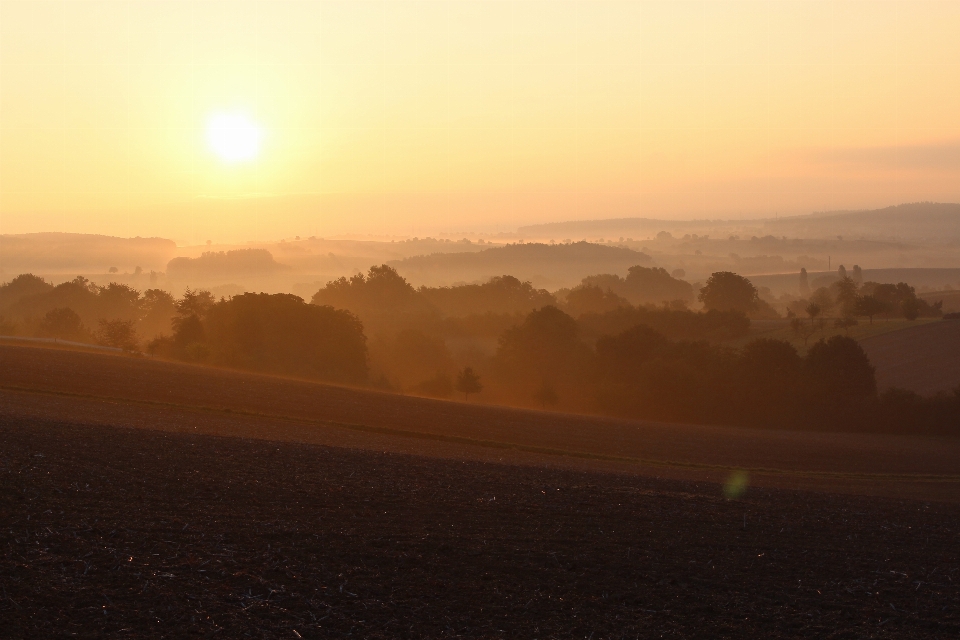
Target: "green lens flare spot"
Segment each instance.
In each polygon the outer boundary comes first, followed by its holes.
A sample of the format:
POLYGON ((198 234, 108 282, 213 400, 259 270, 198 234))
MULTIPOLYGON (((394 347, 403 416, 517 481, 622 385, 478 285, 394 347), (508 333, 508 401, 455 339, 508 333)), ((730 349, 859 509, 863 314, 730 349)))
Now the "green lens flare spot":
POLYGON ((738 499, 744 494, 749 484, 749 475, 744 471, 736 471, 730 475, 724 484, 723 491, 724 496, 729 499, 738 499))

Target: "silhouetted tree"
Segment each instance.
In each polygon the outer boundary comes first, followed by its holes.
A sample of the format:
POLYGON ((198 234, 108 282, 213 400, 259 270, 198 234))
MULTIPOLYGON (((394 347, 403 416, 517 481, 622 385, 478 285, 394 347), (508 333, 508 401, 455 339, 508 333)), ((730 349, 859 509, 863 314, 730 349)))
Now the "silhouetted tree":
POLYGON ((86 331, 78 314, 69 308, 58 308, 48 311, 41 321, 37 333, 42 337, 50 337, 68 340, 81 340, 85 338, 86 331))
POLYGON ((938 317, 942 315, 942 302, 932 304, 918 297, 914 288, 906 283, 902 282, 895 284, 882 284, 874 282, 867 282, 859 289, 862 295, 871 295, 886 305, 886 309, 878 315, 887 316, 901 316, 911 320, 921 317, 938 317))
POLYGON ((499 341, 499 346, 494 360, 495 370, 498 378, 518 401, 529 400, 538 382, 549 378, 568 397, 577 392, 583 377, 589 369, 591 356, 590 348, 579 339, 579 330, 576 320, 555 307, 546 306, 529 314, 521 324, 505 331, 499 341))
POLYGON ((854 265, 852 269, 852 274, 851 279, 860 286, 863 282, 863 275, 861 267, 858 265, 854 265))
POLYGON ((864 316, 869 317, 871 325, 874 316, 882 313, 888 309, 887 304, 870 295, 857 298, 854 305, 853 314, 857 316, 864 316))
POLYGON ((167 333, 172 329, 171 321, 179 314, 176 301, 172 295, 160 289, 149 289, 144 291, 140 302, 141 316, 138 332, 145 336, 154 336, 167 333))
POLYGON ((794 347, 786 341, 760 338, 744 346, 737 361, 739 396, 740 400, 737 405, 739 415, 746 423, 772 424, 778 420, 788 420, 792 418, 798 401, 801 382, 802 360, 794 347))
POLYGON ((328 283, 314 295, 311 302, 315 305, 325 305, 347 310, 359 317, 374 335, 396 332, 400 327, 422 326, 426 321, 439 315, 431 303, 389 265, 371 266, 366 276, 358 273, 350 278, 342 277, 328 283))
POLYGON ((810 289, 808 275, 806 268, 801 268, 800 273, 799 287, 799 291, 801 296, 806 296, 810 294, 810 289))
POLYGON ((48 293, 54 289, 54 286, 37 276, 28 273, 18 275, 9 282, 0 285, 0 309, 6 309, 22 299, 37 296, 48 293))
POLYGON ((124 284, 112 282, 105 286, 96 288, 96 304, 97 312, 108 318, 128 320, 135 322, 139 321, 142 314, 140 292, 134 288, 124 284))
POLYGON ((820 287, 811 294, 810 299, 811 302, 817 304, 820 308, 822 313, 826 313, 833 309, 836 305, 835 299, 829 288, 825 287, 820 287))
POLYGON ((904 299, 901 303, 900 307, 904 318, 911 321, 916 319, 919 317, 921 308, 920 300, 914 296, 914 297, 904 299))
POLYGON ((201 318, 194 314, 177 317, 172 320, 173 332, 172 342, 180 351, 184 350, 190 345, 196 343, 201 343, 205 340, 206 335, 201 318))
POLYGON ((463 394, 466 402, 470 393, 479 393, 483 388, 479 375, 470 367, 466 367, 457 374, 455 389, 463 394))
POLYGON ((663 267, 645 267, 637 265, 629 268, 628 273, 624 281, 625 286, 624 297, 638 303, 658 303, 666 301, 681 300, 693 301, 694 296, 693 287, 687 282, 671 276, 663 267))
POLYGON ((731 272, 716 272, 709 277, 705 285, 700 291, 698 298, 703 304, 706 309, 714 309, 724 311, 730 310, 748 313, 756 309, 759 298, 757 289, 747 278, 731 272))
POLYGON ((535 391, 533 397, 545 409, 549 405, 553 406, 557 404, 559 400, 558 396, 554 388, 548 382, 544 381, 542 385, 535 391))
POLYGON ((148 351, 158 355, 173 355, 179 357, 187 357, 189 352, 191 360, 202 360, 210 353, 208 348, 193 345, 202 345, 206 339, 206 333, 204 327, 203 320, 216 302, 214 297, 209 291, 201 290, 192 290, 188 288, 181 299, 175 302, 176 310, 178 315, 171 320, 171 326, 173 330, 173 337, 168 346, 163 339, 153 340, 148 346, 148 351))
POLYGON ((729 368, 729 359, 721 349, 704 342, 671 342, 650 327, 638 325, 614 336, 603 336, 596 342, 599 384, 597 404, 611 412, 635 417, 676 420, 701 420, 706 419, 723 420, 726 415, 724 407, 729 405, 727 386, 732 377, 729 368))
POLYGON ((875 371, 866 354, 858 342, 849 337, 836 335, 825 341, 821 339, 811 347, 805 359, 804 368, 808 386, 812 394, 810 402, 835 408, 847 406, 876 395, 875 371))
POLYGON ((126 351, 138 351, 138 341, 133 321, 117 319, 112 320, 100 319, 99 325, 96 335, 97 342, 102 345, 122 349, 126 351))
POLYGON ((603 313, 624 306, 630 306, 629 301, 610 290, 605 290, 598 286, 592 285, 580 285, 572 290, 567 294, 564 307, 571 316, 577 317, 585 313, 603 313))
POLYGON ((846 316, 853 315, 855 306, 858 298, 858 288, 855 282, 849 277, 844 276, 832 286, 837 290, 835 299, 840 308, 841 315, 846 316))
POLYGON ((289 294, 247 293, 214 303, 202 321, 205 337, 202 344, 208 348, 212 362, 235 367, 337 382, 366 383, 368 373, 366 340, 361 322, 350 312, 330 307, 306 304, 300 297, 289 294))
POLYGON ((187 317, 192 315, 202 319, 213 305, 216 301, 211 292, 203 290, 192 290, 188 288, 181 299, 176 302, 176 307, 177 311, 181 317, 187 317))

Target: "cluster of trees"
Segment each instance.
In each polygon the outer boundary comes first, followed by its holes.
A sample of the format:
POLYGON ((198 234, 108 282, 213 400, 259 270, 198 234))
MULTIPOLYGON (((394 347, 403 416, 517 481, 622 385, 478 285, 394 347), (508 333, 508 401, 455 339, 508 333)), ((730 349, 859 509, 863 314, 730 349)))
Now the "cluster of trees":
POLYGON ((172 319, 173 335, 158 336, 147 345, 148 351, 156 355, 264 372, 337 382, 364 384, 368 376, 366 339, 361 322, 348 311, 307 304, 299 297, 289 294, 248 293, 216 301, 208 291, 189 291, 176 303, 177 315, 172 319))
POLYGON ((599 294, 606 294, 608 298, 613 298, 632 304, 659 304, 664 301, 682 301, 686 303, 692 303, 695 297, 693 285, 679 278, 675 278, 663 268, 655 267, 645 267, 637 265, 629 268, 625 278, 614 274, 600 274, 584 278, 580 285, 566 294, 566 302, 572 315, 577 316, 584 312, 605 310, 589 303, 599 294))
POLYGON ((264 249, 240 249, 220 252, 211 251, 203 252, 199 258, 175 257, 167 263, 167 277, 178 280, 193 279, 228 278, 263 276, 290 269, 290 267, 276 262, 270 252, 264 249))
POLYGON ((247 294, 217 301, 209 291, 188 291, 178 300, 164 290, 152 289, 142 292, 123 284, 96 285, 81 277, 55 286, 31 274, 23 274, 0 287, 0 330, 3 334, 53 338, 112 346, 135 352, 144 347, 152 354, 178 359, 330 381, 359 384, 366 383, 368 375, 367 348, 362 323, 348 311, 307 304, 300 298, 292 295, 247 294))
MULTIPOLYGON (((207 291, 187 291, 179 300, 160 290, 137 291, 123 285, 95 286, 81 278, 56 286, 28 274, 0 287, 0 310, 33 333, 136 349, 145 328, 156 329, 145 348, 156 356, 349 384, 364 384, 441 398, 484 392, 487 401, 638 418, 783 428, 950 432, 960 423, 960 392, 926 399, 901 390, 878 394, 872 366, 857 342, 841 335, 816 342, 802 356, 787 342, 760 338, 737 350, 722 343, 748 335, 751 315, 762 311, 757 290, 748 280, 730 272, 715 272, 698 294, 706 310, 694 313, 683 298, 657 305, 635 305, 612 289, 599 286, 608 277, 596 275, 560 298, 506 275, 478 285, 415 289, 387 265, 329 283, 308 302, 290 294, 245 294, 218 300, 207 291)), ((917 298, 910 287, 866 284, 851 287, 841 278, 833 299, 855 307, 868 297, 903 303, 917 298)), ((666 286, 669 273, 641 267, 632 269, 624 282, 650 278, 666 286)))
POLYGON ((508 402, 533 405, 560 405, 565 408, 633 418, 796 429, 955 433, 960 425, 960 391, 927 399, 901 389, 878 394, 873 368, 859 344, 846 335, 815 342, 803 357, 789 342, 758 338, 737 351, 705 340, 672 340, 646 324, 637 324, 618 333, 602 335, 592 346, 581 336, 577 322, 557 308, 548 306, 530 313, 522 324, 502 335, 489 375, 508 402))
POLYGON ((141 292, 124 284, 114 283, 99 287, 81 276, 55 286, 32 274, 23 274, 0 286, 0 330, 3 334, 55 338, 73 341, 95 343, 131 350, 136 350, 142 336, 169 331, 171 318, 176 314, 175 299, 168 293, 159 289, 151 289, 141 292))
POLYGON ((823 316, 833 316, 839 320, 839 324, 856 325, 855 318, 867 318, 872 323, 874 318, 902 318, 914 320, 920 317, 940 317, 942 313, 942 302, 931 303, 917 296, 914 287, 902 282, 895 284, 863 281, 862 270, 856 264, 850 276, 842 264, 838 271, 839 278, 828 287, 821 287, 810 293, 806 271, 801 271, 801 291, 809 294, 806 298, 793 303, 787 313, 793 317, 806 314, 814 321, 823 316))
MULTIPOLYGON (((609 289, 603 290, 596 282, 623 280, 639 296, 649 284, 650 290, 643 294, 652 299, 692 291, 689 284, 672 277, 661 269, 631 267, 625 280, 614 276, 594 276, 573 290, 556 295, 506 274, 483 283, 448 287, 413 287, 389 265, 374 266, 366 273, 330 282, 313 296, 312 303, 347 309, 361 318, 369 341, 372 376, 379 386, 446 398, 452 394, 454 375, 468 366, 477 366, 487 375, 492 366, 490 357, 502 336, 516 330, 532 310, 550 306, 570 317, 588 340, 612 329, 647 321, 678 337, 719 340, 746 334, 750 322, 744 314, 734 310, 695 313, 687 309, 687 300, 679 299, 660 307, 636 306, 609 289)), ((501 385, 493 384, 487 390, 496 396, 501 385)), ((551 396, 544 390, 543 399, 551 396)))

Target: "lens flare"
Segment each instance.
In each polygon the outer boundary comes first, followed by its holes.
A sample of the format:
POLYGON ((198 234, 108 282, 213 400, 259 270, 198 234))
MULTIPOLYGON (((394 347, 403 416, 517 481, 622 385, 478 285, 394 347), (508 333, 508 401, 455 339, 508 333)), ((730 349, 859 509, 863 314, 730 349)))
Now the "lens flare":
POLYGON ((744 471, 733 472, 724 484, 723 491, 724 496, 729 499, 738 499, 745 493, 749 484, 749 475, 744 471))

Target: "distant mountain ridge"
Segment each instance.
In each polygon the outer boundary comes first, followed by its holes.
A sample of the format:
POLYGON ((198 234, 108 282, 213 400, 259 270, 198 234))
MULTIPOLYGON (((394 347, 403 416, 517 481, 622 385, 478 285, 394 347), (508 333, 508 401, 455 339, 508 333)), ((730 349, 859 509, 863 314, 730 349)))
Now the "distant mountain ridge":
POLYGON ((651 237, 662 231, 674 234, 706 234, 716 237, 731 235, 767 235, 811 238, 845 236, 856 238, 914 241, 960 241, 960 203, 921 203, 904 204, 873 210, 819 212, 803 215, 744 220, 717 219, 681 220, 665 220, 649 218, 624 218, 548 223, 518 227, 517 234, 532 239, 609 239, 630 238, 639 239, 651 237))

